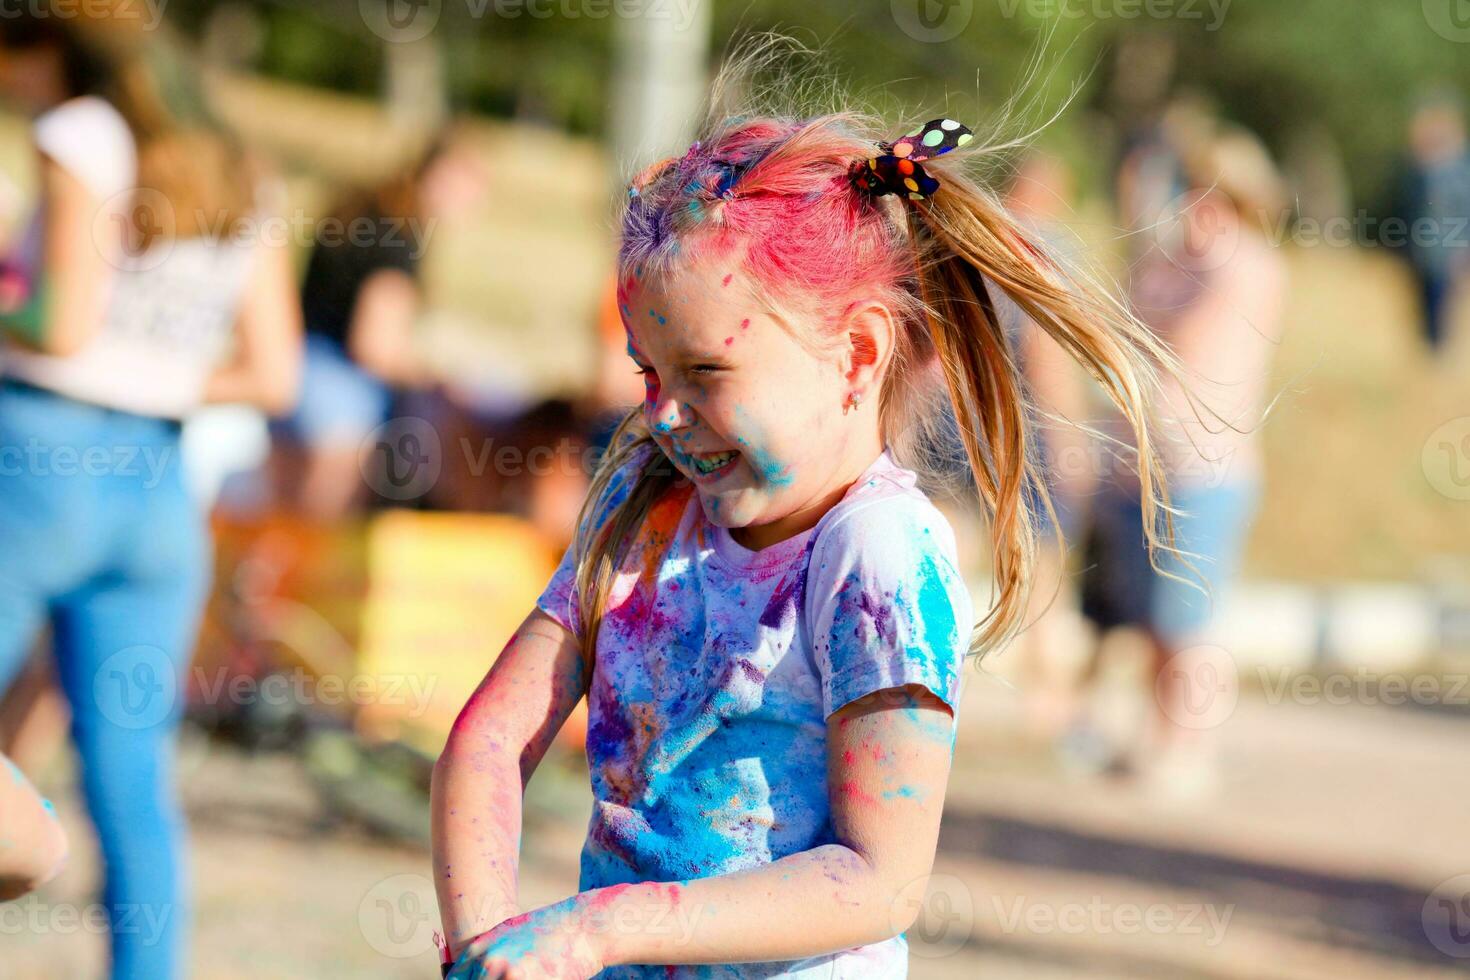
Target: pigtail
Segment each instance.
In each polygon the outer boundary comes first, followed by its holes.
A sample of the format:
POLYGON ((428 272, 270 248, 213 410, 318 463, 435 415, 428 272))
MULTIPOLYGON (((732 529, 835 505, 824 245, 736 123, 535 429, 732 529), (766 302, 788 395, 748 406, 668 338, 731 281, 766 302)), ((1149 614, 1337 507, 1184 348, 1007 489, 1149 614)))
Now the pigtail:
POLYGON ((1066 274, 989 193, 961 175, 945 175, 942 190, 930 198, 905 204, 924 315, 983 509, 990 519, 997 599, 975 638, 980 651, 994 648, 1018 632, 1028 599, 1037 548, 1037 506, 1054 527, 1058 523, 1044 477, 1035 465, 1022 376, 989 291, 996 288, 1085 368, 1121 413, 1133 432, 1143 520, 1151 562, 1159 572, 1158 551, 1173 550, 1173 525, 1167 485, 1149 426, 1160 370, 1177 370, 1174 355, 1143 325, 1105 291, 1066 274), (1028 504, 1028 487, 1032 490, 1037 505, 1028 504))

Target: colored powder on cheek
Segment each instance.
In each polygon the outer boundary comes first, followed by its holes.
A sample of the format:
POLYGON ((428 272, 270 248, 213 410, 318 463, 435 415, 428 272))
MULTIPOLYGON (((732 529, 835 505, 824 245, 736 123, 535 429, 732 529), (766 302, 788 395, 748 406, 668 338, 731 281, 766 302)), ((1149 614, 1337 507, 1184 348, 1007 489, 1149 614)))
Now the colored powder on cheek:
MULTIPOLYGON (((751 458, 751 462, 767 483, 778 488, 789 485, 794 481, 794 477, 789 471, 791 467, 782 465, 766 450, 754 446, 746 439, 737 437, 736 441, 751 458)), ((748 422, 748 414, 738 407, 736 413, 737 417, 748 422)))
POLYGON ((733 278, 733 274, 727 274, 722 281, 722 286, 727 287, 729 286, 733 278))
POLYGON ((741 329, 748 329, 751 321, 747 318, 742 320, 740 325, 741 329))
POLYGON ((729 346, 733 344, 734 337, 726 337, 724 341, 725 345, 729 346))

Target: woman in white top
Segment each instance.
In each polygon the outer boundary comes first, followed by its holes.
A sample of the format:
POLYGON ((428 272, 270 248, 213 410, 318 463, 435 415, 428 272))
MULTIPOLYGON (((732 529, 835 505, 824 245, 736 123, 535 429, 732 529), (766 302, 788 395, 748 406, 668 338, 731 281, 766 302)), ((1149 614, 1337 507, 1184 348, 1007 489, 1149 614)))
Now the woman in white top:
POLYGON ((183 705, 184 676, 208 580, 209 545, 202 516, 181 478, 180 421, 202 402, 241 401, 282 413, 294 399, 300 360, 300 316, 286 250, 248 240, 256 194, 241 152, 205 115, 174 49, 135 19, 62 17, 33 6, 0 19, 0 96, 31 115, 40 171, 39 207, 0 279, 0 468, 0 691, 8 685, 38 631, 50 625, 60 683, 71 705, 83 786, 107 868, 103 903, 111 918, 112 976, 129 980, 168 980, 182 975, 189 918, 181 820, 173 783, 172 740, 183 705))

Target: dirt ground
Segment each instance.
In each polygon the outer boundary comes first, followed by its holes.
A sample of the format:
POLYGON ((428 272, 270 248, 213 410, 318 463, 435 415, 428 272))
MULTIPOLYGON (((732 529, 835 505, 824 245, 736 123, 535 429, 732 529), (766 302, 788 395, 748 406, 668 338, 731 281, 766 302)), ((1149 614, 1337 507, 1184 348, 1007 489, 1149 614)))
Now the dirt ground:
MULTIPOLYGON (((1210 802, 1165 802, 1127 781, 1066 775, 1040 745, 1021 736, 1015 694, 978 674, 969 681, 938 859, 911 943, 911 975, 918 980, 957 978, 1431 978, 1470 974, 1470 834, 1470 796, 1464 790, 1462 758, 1470 749, 1470 715, 1440 710, 1268 702, 1259 694, 1243 697, 1220 731, 1224 790, 1210 802)), ((436 921, 426 853, 421 847, 390 843, 330 818, 296 760, 285 754, 249 755, 190 736, 181 749, 197 904, 192 975, 201 978, 424 978, 436 975, 429 934, 436 921)), ((0 916, 0 975, 9 980, 99 977, 103 960, 102 936, 84 924, 97 881, 95 853, 66 772, 57 770, 49 786, 73 833, 75 860, 59 880, 0 916)), ((558 899, 575 888, 577 854, 588 805, 583 773, 562 759, 536 775, 527 809, 540 815, 527 833, 521 899, 529 907, 558 899)))

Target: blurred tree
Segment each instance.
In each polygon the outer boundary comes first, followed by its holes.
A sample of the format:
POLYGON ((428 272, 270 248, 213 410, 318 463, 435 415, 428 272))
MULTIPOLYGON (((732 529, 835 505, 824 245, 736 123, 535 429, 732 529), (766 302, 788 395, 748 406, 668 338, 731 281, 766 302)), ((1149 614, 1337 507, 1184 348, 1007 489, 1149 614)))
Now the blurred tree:
MULTIPOLYGON (((1374 0, 863 0, 713 0, 716 57, 734 40, 762 30, 784 32, 824 51, 865 105, 905 119, 917 112, 942 111, 982 122, 993 118, 1020 87, 1036 99, 1029 111, 1016 112, 1012 128, 1026 130, 1062 105, 1074 84, 1085 81, 1083 97, 1047 135, 1094 148, 1079 163, 1099 163, 1084 107, 1110 115, 1108 53, 1125 33, 1152 32, 1167 35, 1176 45, 1175 85, 1210 91, 1224 114, 1258 131, 1281 153, 1301 126, 1314 125, 1341 147, 1358 204, 1385 203, 1412 97, 1433 82, 1470 90, 1470 33, 1434 19, 1435 4, 1451 5, 1462 0, 1386 3, 1374 0), (940 14, 963 30, 937 32, 933 43, 918 39, 940 14), (1032 60, 1042 45, 1040 71, 1032 60)), ((375 2, 433 14, 453 108, 535 120, 576 132, 603 135, 608 129, 616 13, 628 0, 233 0, 257 8, 266 30, 254 68, 307 84, 370 94, 384 92, 383 40, 367 26, 362 11, 375 2)), ((187 29, 200 31, 218 0, 171 0, 167 14, 187 29)), ((664 8, 677 17, 686 9, 684 0, 670 0, 664 8)))

